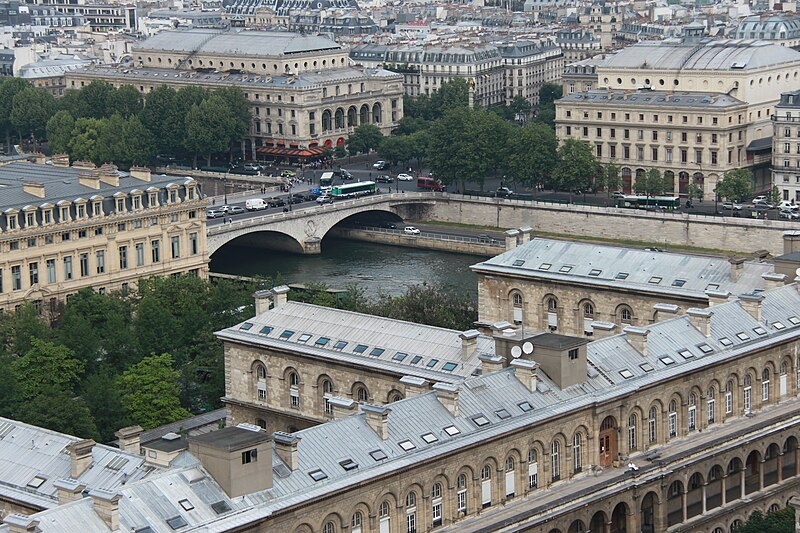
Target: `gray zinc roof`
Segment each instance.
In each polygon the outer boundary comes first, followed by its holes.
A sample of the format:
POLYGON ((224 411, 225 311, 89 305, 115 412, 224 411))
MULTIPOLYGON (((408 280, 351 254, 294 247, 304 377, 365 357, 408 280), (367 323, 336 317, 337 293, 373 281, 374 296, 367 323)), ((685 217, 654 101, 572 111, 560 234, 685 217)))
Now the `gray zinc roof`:
POLYGON ((202 54, 214 54, 240 56, 273 57, 324 51, 337 51, 342 50, 341 46, 327 37, 286 32, 260 31, 255 30, 239 31, 204 29, 188 29, 190 30, 163 31, 135 46, 135 51, 194 52, 202 54))
POLYGON ((560 99, 559 102, 582 102, 604 104, 611 102, 615 105, 644 106, 674 108, 712 108, 716 109, 746 105, 742 101, 728 95, 719 93, 695 92, 686 91, 674 92, 646 90, 638 90, 630 92, 623 92, 605 88, 600 88, 582 92, 575 92, 567 95, 560 99))
POLYGON ((471 266, 472 270, 479 273, 496 273, 530 279, 540 279, 579 283, 590 286, 601 286, 706 300, 705 290, 720 290, 738 294, 747 293, 764 287, 764 281, 760 276, 773 270, 771 264, 748 261, 743 264, 743 269, 738 279, 734 280, 731 275, 731 264, 724 258, 644 250, 538 238, 534 238, 529 242, 481 263, 471 266))

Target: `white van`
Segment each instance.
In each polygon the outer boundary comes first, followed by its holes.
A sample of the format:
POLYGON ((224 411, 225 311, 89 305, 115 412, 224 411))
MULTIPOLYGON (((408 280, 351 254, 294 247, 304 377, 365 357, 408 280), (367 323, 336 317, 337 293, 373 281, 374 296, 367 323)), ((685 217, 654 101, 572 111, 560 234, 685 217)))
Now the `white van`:
POLYGON ((246 200, 245 208, 249 211, 253 211, 267 209, 268 205, 262 198, 256 198, 254 199, 250 199, 246 200))

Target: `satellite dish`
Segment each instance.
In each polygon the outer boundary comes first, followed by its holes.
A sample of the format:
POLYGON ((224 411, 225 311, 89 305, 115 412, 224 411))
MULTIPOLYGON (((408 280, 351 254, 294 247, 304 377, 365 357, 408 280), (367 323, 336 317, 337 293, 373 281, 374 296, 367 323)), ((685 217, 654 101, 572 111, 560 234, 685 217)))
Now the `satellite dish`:
POLYGON ((530 354, 533 352, 534 348, 531 342, 527 341, 523 344, 522 349, 525 354, 530 354))
POLYGON ((522 354, 522 349, 518 346, 513 346, 511 350, 511 354, 514 359, 519 358, 522 354))

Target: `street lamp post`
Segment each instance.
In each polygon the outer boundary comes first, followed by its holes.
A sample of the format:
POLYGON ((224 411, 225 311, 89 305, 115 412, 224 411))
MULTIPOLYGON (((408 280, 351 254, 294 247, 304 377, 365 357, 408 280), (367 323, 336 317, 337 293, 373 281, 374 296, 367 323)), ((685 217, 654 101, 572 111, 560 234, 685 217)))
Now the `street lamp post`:
POLYGON ((224 204, 228 205, 227 204, 227 196, 228 176, 228 171, 226 171, 226 172, 223 183, 224 189, 224 204))

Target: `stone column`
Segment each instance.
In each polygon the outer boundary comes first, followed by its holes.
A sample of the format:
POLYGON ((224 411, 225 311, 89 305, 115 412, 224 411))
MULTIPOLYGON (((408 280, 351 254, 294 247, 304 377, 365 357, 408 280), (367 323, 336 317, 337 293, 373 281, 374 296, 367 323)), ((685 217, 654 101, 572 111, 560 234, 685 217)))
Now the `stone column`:
POLYGON ((726 491, 727 485, 726 481, 728 477, 727 474, 724 474, 721 481, 721 506, 727 505, 726 504, 726 491))
POLYGON ((740 472, 740 499, 744 499, 746 495, 745 488, 746 469, 746 465, 745 464, 743 468, 740 472))
POLYGON ((764 472, 766 461, 762 458, 759 463, 759 491, 763 490, 764 486, 764 472))
POLYGON ((688 491, 684 488, 681 493, 682 516, 682 522, 686 522, 687 518, 687 499, 688 491))
POLYGON ((778 456, 777 459, 777 482, 779 483, 783 481, 782 471, 783 461, 783 457, 784 453, 781 451, 778 456))
POLYGON ((701 487, 702 493, 701 491, 702 505, 702 514, 705 514, 707 511, 706 504, 707 506, 706 501, 707 483, 704 483, 701 487))

